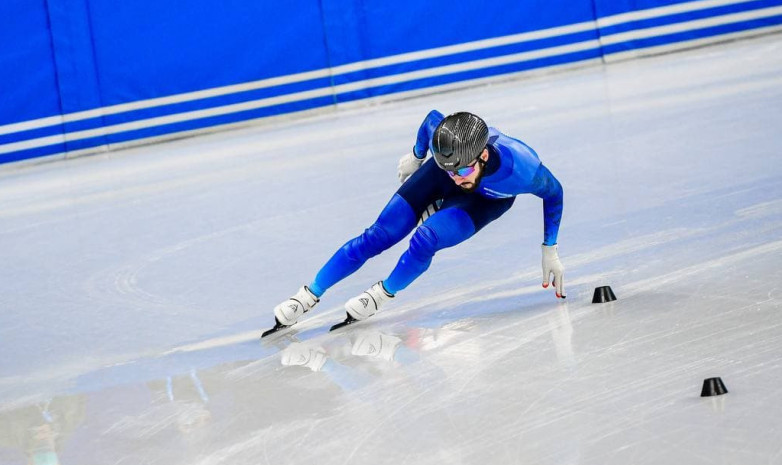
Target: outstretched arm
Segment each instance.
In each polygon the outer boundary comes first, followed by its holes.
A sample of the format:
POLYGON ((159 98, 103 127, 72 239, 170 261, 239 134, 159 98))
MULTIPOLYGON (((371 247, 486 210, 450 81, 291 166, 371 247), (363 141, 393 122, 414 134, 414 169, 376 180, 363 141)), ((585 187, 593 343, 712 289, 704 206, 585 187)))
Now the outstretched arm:
POLYGON ((533 180, 533 194, 543 199, 544 225, 544 236, 543 245, 550 246, 557 244, 557 238, 563 210, 563 189, 560 183, 542 163, 537 171, 533 180))
POLYGON ((544 239, 542 247, 543 288, 548 287, 550 276, 554 275, 553 283, 555 287, 557 297, 565 299, 564 280, 564 268, 558 257, 557 237, 563 209, 563 190, 561 184, 545 166, 541 164, 538 169, 533 180, 533 193, 543 199, 544 221, 544 239))

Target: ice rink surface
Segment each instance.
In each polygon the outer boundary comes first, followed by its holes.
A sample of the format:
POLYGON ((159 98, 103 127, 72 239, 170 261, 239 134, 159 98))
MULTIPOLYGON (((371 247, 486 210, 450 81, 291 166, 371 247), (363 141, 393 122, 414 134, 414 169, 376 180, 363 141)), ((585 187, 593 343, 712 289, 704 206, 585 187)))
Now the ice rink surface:
POLYGON ((72 465, 213 464, 782 464, 782 36, 776 35, 668 55, 529 78, 65 161, 0 168, 0 464, 72 465), (261 342, 257 337, 273 323, 272 308, 306 283, 338 247, 370 224, 398 186, 396 162, 413 145, 418 125, 432 107, 446 113, 467 109, 483 116, 489 124, 530 144, 565 187, 565 209, 559 240, 568 296, 564 304, 541 286, 542 201, 532 196, 520 197, 510 212, 466 243, 439 253, 429 271, 373 318, 332 334, 327 328, 344 317, 343 302, 386 276, 406 246, 405 240, 329 291, 317 308, 287 334, 261 342), (700 398, 703 379, 719 375, 730 393, 716 398, 700 398), (610 284, 619 300, 606 304, 591 304, 594 287, 610 284))

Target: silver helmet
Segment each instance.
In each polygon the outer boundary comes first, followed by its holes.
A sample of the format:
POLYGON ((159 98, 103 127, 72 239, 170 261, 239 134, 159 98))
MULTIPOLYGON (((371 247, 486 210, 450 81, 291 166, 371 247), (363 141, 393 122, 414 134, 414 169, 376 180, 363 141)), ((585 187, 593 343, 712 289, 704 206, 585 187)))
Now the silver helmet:
POLYGON ((435 129, 432 142, 433 155, 439 167, 447 171, 454 171, 469 164, 478 157, 486 146, 488 141, 488 128, 483 119, 469 112, 459 112, 446 116, 435 129))

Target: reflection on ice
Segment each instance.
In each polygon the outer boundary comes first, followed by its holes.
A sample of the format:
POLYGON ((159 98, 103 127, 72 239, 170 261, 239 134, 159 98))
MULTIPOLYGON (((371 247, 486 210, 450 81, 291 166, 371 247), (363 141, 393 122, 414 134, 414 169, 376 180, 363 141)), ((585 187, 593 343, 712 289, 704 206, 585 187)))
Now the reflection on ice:
POLYGON ((780 456, 778 381, 782 376, 781 268, 782 142, 782 35, 762 39, 484 87, 170 143, 0 173, 0 463, 49 465, 396 464, 651 464, 776 463, 780 456), (327 329, 344 315, 341 304, 389 272, 406 245, 377 258, 329 292, 320 308, 285 334, 258 342, 281 290, 299 287, 332 249, 376 215, 398 183, 395 167, 422 115, 434 108, 475 111, 541 150, 567 191, 560 245, 570 282, 567 302, 558 304, 540 286, 539 255, 539 204, 519 198, 512 211, 462 247, 441 250, 424 278, 407 289, 386 312, 331 334, 327 329), (703 378, 719 375, 730 381, 731 394, 707 400, 697 397, 703 378), (620 300, 592 306, 594 286, 612 284, 620 300))
POLYGON ((376 359, 388 362, 394 360, 394 355, 397 349, 402 344, 402 339, 396 336, 388 335, 376 330, 371 330, 367 330, 361 331, 354 335, 351 352, 354 355, 368 358, 369 359, 376 359))
MULTIPOLYGON (((282 366, 298 366, 305 367, 313 371, 326 371, 334 364, 349 366, 356 370, 361 370, 359 361, 370 361, 389 364, 393 366, 413 363, 419 359, 415 349, 411 349, 401 337, 379 331, 370 326, 366 326, 345 332, 346 336, 342 338, 338 333, 327 345, 328 349, 321 344, 309 341, 301 342, 296 341, 292 342, 279 353, 282 366)), ((412 346, 418 346, 419 341, 413 341, 412 346)))
POLYGON ((321 370, 323 366, 327 361, 328 357, 324 348, 320 346, 313 346, 310 344, 298 342, 293 342, 281 352, 281 362, 283 366, 302 366, 316 372, 321 370))
POLYGON ((2 449, 14 451, 25 463, 33 465, 56 465, 61 463, 59 453, 61 449, 72 437, 85 418, 85 398, 81 396, 70 396, 51 399, 11 411, 0 412, 0 445, 2 449))
POLYGON ((563 303, 548 312, 548 320, 558 360, 564 365, 573 365, 575 361, 572 342, 573 330, 567 303, 563 303))

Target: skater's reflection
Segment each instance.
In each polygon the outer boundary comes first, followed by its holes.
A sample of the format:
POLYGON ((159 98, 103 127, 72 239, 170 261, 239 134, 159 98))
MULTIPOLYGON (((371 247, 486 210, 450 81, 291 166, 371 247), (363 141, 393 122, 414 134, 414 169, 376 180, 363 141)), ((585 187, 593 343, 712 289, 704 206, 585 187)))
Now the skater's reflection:
POLYGON ((351 354, 355 356, 364 357, 368 359, 374 359, 389 362, 393 360, 395 352, 402 342, 401 338, 394 336, 388 335, 376 330, 369 329, 360 332, 354 336, 351 349, 351 354))
MULTIPOLYGON (((366 328, 350 333, 350 340, 349 355, 364 360, 405 364, 420 359, 417 352, 405 346, 403 339, 395 335, 384 333, 372 328, 366 328)), ((297 366, 304 367, 316 372, 329 368, 329 363, 336 363, 323 346, 309 342, 293 342, 281 351, 281 365, 286 366, 297 366)), ((340 358, 347 358, 348 348, 343 345, 332 347, 330 352, 340 358)), ((344 364, 350 364, 348 360, 342 360, 344 364)))
POLYGON ((305 367, 314 372, 321 371, 328 360, 328 356, 324 348, 318 345, 314 345, 298 342, 293 342, 281 352, 281 364, 284 366, 298 366, 305 367))
POLYGON ((560 363, 567 366, 572 366, 575 362, 574 352, 572 344, 573 328, 569 312, 567 307, 567 303, 562 303, 548 313, 548 318, 549 326, 556 352, 556 356, 560 363))
POLYGON ((212 418, 212 413, 210 409, 210 398, 208 391, 196 369, 192 368, 185 374, 169 375, 162 379, 147 382, 146 386, 152 394, 152 402, 146 415, 130 415, 124 420, 125 424, 140 428, 145 428, 156 422, 163 429, 163 425, 175 426, 179 433, 177 437, 189 443, 196 444, 203 437, 209 434, 208 428, 212 418))
POLYGON ((309 342, 293 342, 281 352, 281 365, 288 367, 301 367, 316 372, 325 374, 331 382, 340 387, 344 391, 353 391, 367 385, 371 379, 367 374, 338 362, 326 352, 325 347, 309 342))
POLYGON ((85 402, 84 395, 57 397, 16 409, 0 412, 0 450, 15 450, 21 452, 26 458, 26 465, 60 465, 60 452, 71 435, 84 420, 85 402))
POLYGON ((378 362, 389 367, 407 364, 420 359, 416 351, 406 348, 401 337, 384 333, 372 328, 351 331, 347 346, 343 337, 332 340, 328 350, 322 345, 312 342, 293 342, 281 351, 281 365, 288 367, 303 367, 315 372, 326 373, 332 381, 344 390, 353 390, 366 384, 379 374, 373 367, 378 362))
POLYGON ((211 412, 207 407, 209 401, 209 397, 195 369, 191 369, 188 377, 181 377, 180 391, 182 392, 175 396, 175 379, 170 376, 166 378, 166 391, 169 402, 175 406, 177 427, 182 433, 187 434, 192 432, 207 424, 211 419, 211 412))
POLYGON ((375 361, 390 362, 394 362, 405 365, 419 359, 418 353, 405 346, 403 339, 395 335, 387 334, 371 328, 367 328, 353 334, 351 352, 352 355, 375 361))

